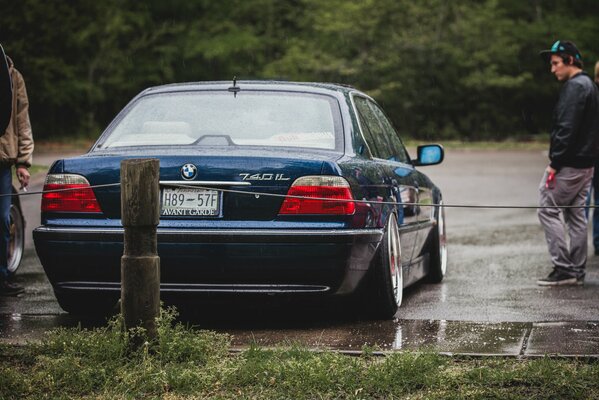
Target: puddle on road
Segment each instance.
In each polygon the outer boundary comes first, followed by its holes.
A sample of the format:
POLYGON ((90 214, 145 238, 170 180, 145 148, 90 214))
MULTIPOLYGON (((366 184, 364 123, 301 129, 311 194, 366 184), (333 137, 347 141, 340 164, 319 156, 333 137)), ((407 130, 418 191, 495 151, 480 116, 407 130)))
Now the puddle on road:
POLYGON ((527 349, 524 355, 535 355, 542 356, 547 354, 574 355, 585 355, 595 357, 599 357, 599 322, 547 322, 543 323, 534 323, 527 349), (555 345, 556 343, 560 344, 558 353, 555 345))
POLYGON ((502 355, 518 355, 527 331, 526 324, 520 323, 503 323, 499 324, 451 321, 396 320, 394 321, 360 322, 345 326, 334 326, 323 328, 297 329, 290 330, 284 329, 278 331, 266 330, 239 331, 230 329, 225 331, 233 336, 233 346, 243 347, 254 344, 264 347, 297 343, 314 349, 359 350, 366 346, 384 351, 395 350, 426 350, 448 353, 502 355))
MULTIPOLYGON (((232 335, 233 348, 244 348, 253 344, 263 347, 282 346, 296 344, 315 349, 350 351, 359 351, 366 347, 382 351, 401 350, 428 350, 446 353, 504 355, 518 355, 527 329, 524 323, 504 323, 498 324, 450 321, 404 320, 336 322, 330 323, 307 323, 308 327, 293 326, 283 323, 262 327, 258 326, 238 328, 234 326, 216 326, 213 321, 211 330, 232 335)), ((44 316, 28 315, 0 315, 0 341, 15 344, 41 339, 45 331, 61 326, 91 328, 106 325, 102 319, 81 320, 65 314, 44 316)))
POLYGON ((49 315, 33 315, 13 313, 14 314, 0 314, 0 342, 12 344, 23 344, 29 341, 36 341, 42 339, 45 332, 60 327, 73 327, 92 328, 106 326, 105 319, 80 319, 72 317, 67 314, 49 315))
MULTIPOLYGON (((390 351, 416 351, 429 350, 435 352, 470 355, 534 356, 553 355, 599 357, 599 322, 490 323, 436 320, 354 321, 348 322, 299 321, 295 324, 288 321, 266 322, 262 320, 250 326, 245 325, 248 321, 242 321, 237 325, 229 320, 225 323, 212 321, 208 325, 199 327, 232 335, 232 348, 241 349, 254 345, 267 348, 277 346, 301 345, 317 350, 360 351, 366 347, 371 350, 390 351)), ((91 328, 105 326, 105 321, 96 319, 78 319, 66 314, 50 315, 2 314, 0 318, 0 342, 11 344, 20 344, 41 339, 46 331, 59 327, 74 327, 91 328)), ((187 320, 185 324, 194 325, 194 321, 187 320)))
POLYGON ((470 246, 485 246, 485 247, 501 245, 514 245, 523 246, 545 244, 541 226, 537 224, 533 225, 502 226, 500 229, 496 227, 485 229, 480 228, 467 230, 460 234, 454 234, 451 238, 451 244, 470 246))

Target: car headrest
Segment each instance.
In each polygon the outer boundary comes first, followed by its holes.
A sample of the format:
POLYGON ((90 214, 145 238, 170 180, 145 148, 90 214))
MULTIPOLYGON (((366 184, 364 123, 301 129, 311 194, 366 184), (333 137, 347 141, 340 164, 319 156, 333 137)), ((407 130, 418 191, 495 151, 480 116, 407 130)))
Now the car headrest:
POLYGON ((192 132, 190 124, 186 122, 180 121, 147 121, 143 123, 142 129, 142 133, 147 134, 178 134, 190 136, 192 132))

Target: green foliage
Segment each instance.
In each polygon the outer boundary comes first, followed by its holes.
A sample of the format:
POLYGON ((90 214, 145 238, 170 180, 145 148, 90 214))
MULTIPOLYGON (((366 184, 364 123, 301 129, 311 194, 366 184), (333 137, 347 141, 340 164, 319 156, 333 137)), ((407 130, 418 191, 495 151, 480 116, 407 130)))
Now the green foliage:
POLYGON ((158 322, 159 337, 156 343, 147 343, 133 351, 129 345, 132 332, 124 332, 121 318, 112 319, 106 327, 89 330, 78 328, 53 330, 41 343, 15 347, 0 344, 0 399, 43 399, 70 398, 130 399, 144 398, 303 399, 424 398, 428 399, 503 398, 519 399, 538 398, 592 398, 599 390, 599 363, 580 360, 550 359, 523 360, 496 358, 454 359, 431 353, 392 353, 385 356, 374 355, 374 349, 366 348, 362 356, 348 356, 328 351, 313 351, 298 345, 266 349, 253 346, 237 355, 229 354, 229 336, 211 332, 199 331, 175 322, 176 312, 171 309, 162 311, 158 322))
POLYGON ((163 363, 168 363, 187 362, 204 365, 226 356, 230 340, 227 335, 219 334, 209 331, 204 331, 200 334, 193 334, 193 330, 175 321, 178 312, 173 308, 169 308, 161 311, 160 319, 157 321, 158 331, 158 343, 151 349, 155 356, 163 363))
POLYGON ((0 2, 0 37, 6 50, 26 77, 31 104, 31 115, 36 137, 73 136, 95 137, 134 95, 149 86, 174 82, 257 78, 339 82, 352 85, 374 96, 386 109, 403 136, 421 139, 494 139, 548 131, 550 115, 559 87, 537 54, 558 38, 573 40, 581 48, 589 73, 599 56, 595 41, 599 34, 599 3, 594 0, 569 1, 429 0, 350 0, 235 0, 226 2, 173 0, 169 2, 124 0, 53 2, 22 0, 0 2))
POLYGON ((17 357, 0 358, 0 398, 35 398, 78 397, 91 394, 110 395, 124 395, 128 397, 139 398, 168 392, 171 387, 186 389, 203 390, 214 378, 206 369, 228 357, 229 336, 207 331, 196 331, 174 321, 178 313, 173 309, 162 310, 157 322, 159 337, 155 344, 147 342, 137 349, 131 349, 130 339, 140 333, 136 330, 124 331, 122 319, 119 315, 108 322, 107 327, 90 330, 62 328, 50 331, 40 343, 30 345, 17 357), (18 358, 17 368, 11 365, 18 358))

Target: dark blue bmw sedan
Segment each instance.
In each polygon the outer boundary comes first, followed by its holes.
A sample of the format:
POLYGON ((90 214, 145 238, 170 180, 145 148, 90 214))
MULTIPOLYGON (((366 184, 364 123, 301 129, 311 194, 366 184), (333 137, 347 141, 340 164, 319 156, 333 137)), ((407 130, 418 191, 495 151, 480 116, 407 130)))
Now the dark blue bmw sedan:
POLYGON ((446 271, 446 236, 441 191, 415 167, 440 163, 444 153, 440 145, 419 146, 416 159, 411 158, 385 113, 373 99, 354 88, 331 84, 251 81, 176 84, 150 88, 137 95, 112 122, 86 155, 56 161, 47 174, 42 201, 42 225, 33 231, 36 250, 62 309, 74 313, 102 312, 114 307, 120 296, 120 263, 123 247, 119 185, 121 160, 128 158, 158 158, 160 162, 161 216, 157 231, 162 296, 222 293, 238 296, 246 294, 297 294, 362 296, 372 318, 392 318, 402 301, 402 289, 424 278, 431 282, 441 282, 446 271))

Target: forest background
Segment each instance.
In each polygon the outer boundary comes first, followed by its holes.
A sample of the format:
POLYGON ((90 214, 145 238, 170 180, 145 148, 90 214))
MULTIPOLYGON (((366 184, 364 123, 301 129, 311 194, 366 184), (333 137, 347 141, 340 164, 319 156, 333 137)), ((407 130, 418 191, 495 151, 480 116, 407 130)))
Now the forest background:
POLYGON ((558 39, 574 41, 582 52, 588 74, 599 59, 599 0, 278 0, 149 0, 145 1, 129 0, 0 0, 0 41, 26 79, 34 134, 39 139, 72 137, 95 138, 134 95, 149 86, 188 81, 255 79, 338 82, 351 85, 373 96, 384 107, 403 137, 419 140, 499 140, 507 138, 525 140, 547 133, 551 122, 551 112, 560 87, 538 54, 558 39))

